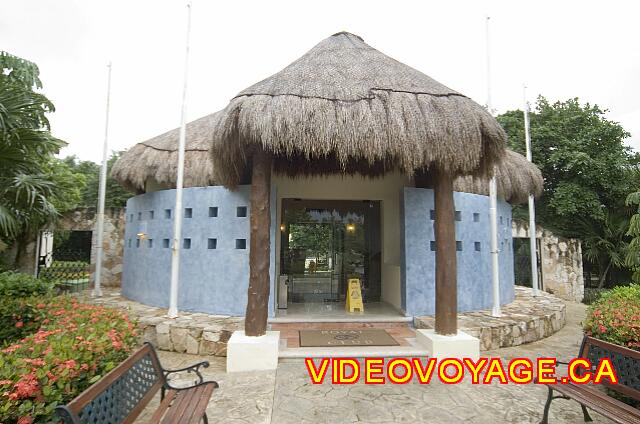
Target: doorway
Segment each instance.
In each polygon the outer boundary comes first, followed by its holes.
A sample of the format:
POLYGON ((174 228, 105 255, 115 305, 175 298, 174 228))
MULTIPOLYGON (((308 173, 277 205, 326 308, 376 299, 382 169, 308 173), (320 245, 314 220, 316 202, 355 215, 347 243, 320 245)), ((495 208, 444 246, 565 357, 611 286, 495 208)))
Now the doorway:
POLYGON ((336 303, 345 301, 348 278, 356 278, 360 280, 364 302, 379 302, 381 294, 381 240, 380 201, 323 200, 282 199, 280 274, 287 276, 288 283, 287 290, 288 303, 336 303))

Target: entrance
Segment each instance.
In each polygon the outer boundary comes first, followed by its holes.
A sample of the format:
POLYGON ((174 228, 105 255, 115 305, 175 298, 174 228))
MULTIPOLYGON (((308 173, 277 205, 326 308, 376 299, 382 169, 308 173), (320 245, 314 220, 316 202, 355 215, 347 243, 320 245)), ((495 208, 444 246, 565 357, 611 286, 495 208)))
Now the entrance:
POLYGON ((346 295, 347 282, 349 278, 357 278, 361 281, 363 302, 379 302, 381 293, 381 248, 380 235, 381 229, 379 201, 357 201, 282 199, 282 207, 280 273, 288 276, 288 303, 305 303, 344 302, 346 295))

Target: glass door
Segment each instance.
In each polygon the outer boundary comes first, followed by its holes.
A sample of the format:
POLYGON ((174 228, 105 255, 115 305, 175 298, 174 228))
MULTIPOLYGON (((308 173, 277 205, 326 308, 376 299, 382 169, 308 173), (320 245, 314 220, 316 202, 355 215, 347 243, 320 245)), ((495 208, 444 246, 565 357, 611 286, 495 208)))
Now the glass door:
POLYGON ((346 286, 348 278, 358 278, 362 283, 364 301, 380 301, 380 225, 379 202, 361 201, 327 201, 284 199, 281 229, 281 273, 289 276, 289 301, 294 303, 305 302, 335 302, 344 301, 346 294, 346 286))

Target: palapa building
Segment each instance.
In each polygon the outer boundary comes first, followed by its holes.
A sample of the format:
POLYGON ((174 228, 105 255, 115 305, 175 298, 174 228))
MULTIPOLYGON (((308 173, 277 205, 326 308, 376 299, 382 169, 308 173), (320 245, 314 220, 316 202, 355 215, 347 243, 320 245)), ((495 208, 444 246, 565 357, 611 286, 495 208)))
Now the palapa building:
POLYGON ((223 110, 187 124, 183 210, 174 212, 179 129, 174 130, 131 147, 117 162, 111 175, 139 194, 128 200, 122 294, 141 303, 166 307, 169 301, 172 219, 177 212, 184 216, 179 285, 179 310, 246 316, 246 334, 254 337, 265 333, 268 319, 284 315, 304 321, 307 315, 343 311, 349 278, 360 279, 365 312, 373 311, 407 317, 436 314, 436 331, 441 334, 456 334, 456 312, 491 308, 492 296, 488 180, 495 165, 499 196, 498 209, 501 302, 510 303, 515 295, 511 227, 511 204, 525 201, 530 193, 537 195, 542 191, 542 173, 519 154, 506 150, 506 134, 496 120, 478 103, 374 49, 357 36, 343 31, 326 39, 278 73, 238 93, 223 110))

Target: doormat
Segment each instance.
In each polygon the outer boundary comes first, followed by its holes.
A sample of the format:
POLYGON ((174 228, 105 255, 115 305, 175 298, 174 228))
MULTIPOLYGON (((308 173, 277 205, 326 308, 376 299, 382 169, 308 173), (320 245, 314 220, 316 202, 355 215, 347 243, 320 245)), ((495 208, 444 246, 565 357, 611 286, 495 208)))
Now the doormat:
POLYGON ((359 346, 398 346, 398 342, 394 339, 383 329, 367 329, 363 330, 351 329, 332 329, 328 330, 299 330, 300 340, 300 347, 328 347, 359 346))

